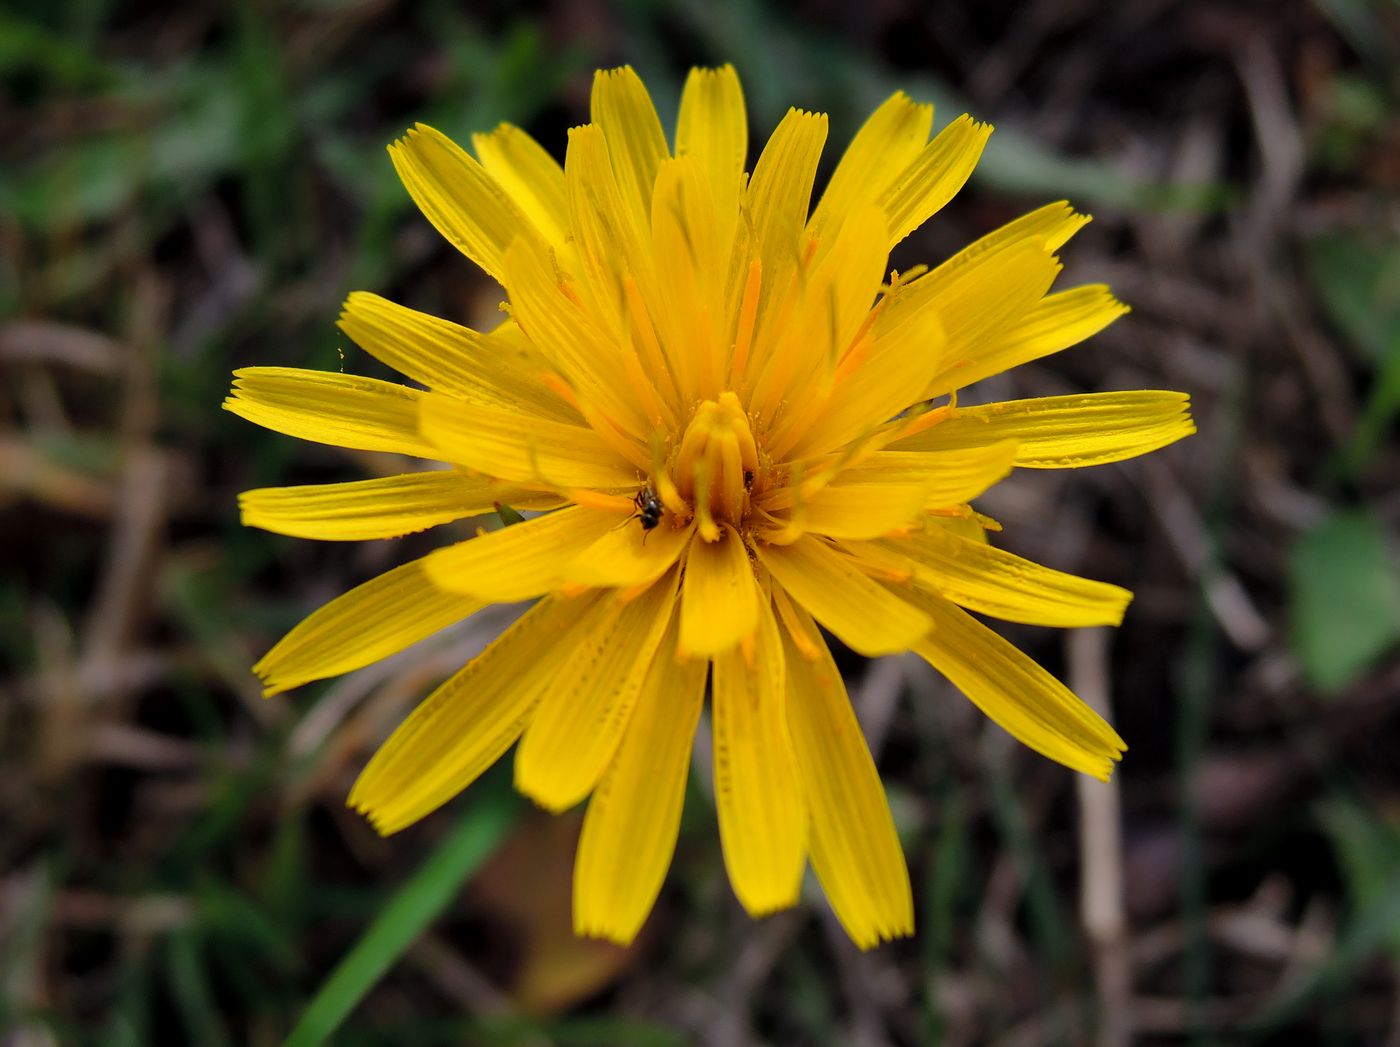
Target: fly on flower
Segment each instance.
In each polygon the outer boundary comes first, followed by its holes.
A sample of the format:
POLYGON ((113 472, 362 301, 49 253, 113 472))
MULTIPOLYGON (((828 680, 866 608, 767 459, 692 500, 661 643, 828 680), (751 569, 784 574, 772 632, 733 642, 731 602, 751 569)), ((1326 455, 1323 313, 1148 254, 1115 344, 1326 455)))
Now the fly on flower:
POLYGON ((740 903, 755 916, 794 905, 809 860, 843 926, 861 947, 913 931, 910 883, 885 796, 822 629, 867 657, 911 650, 929 661, 1012 736, 1071 769, 1106 779, 1126 746, 1106 723, 1051 676, 969 613, 1057 627, 1118 624, 1131 595, 1115 586, 1064 574, 995 548, 971 502, 1015 468, 1068 468, 1118 461, 1162 447, 1194 431, 1182 393, 1113 391, 959 407, 955 394, 970 383, 1084 341, 1127 310, 1101 285, 1053 291, 1060 249, 1089 218, 1055 202, 998 229, 934 269, 889 273, 889 251, 945 205, 969 178, 992 128, 962 115, 931 138, 933 110, 897 93, 874 112, 844 153, 815 208, 809 202, 828 123, 824 115, 790 109, 751 167, 740 81, 729 67, 691 72, 670 141, 642 83, 629 68, 596 74, 590 123, 570 130, 564 164, 510 125, 473 138, 474 156, 422 124, 389 148, 398 174, 430 223, 505 289, 507 320, 487 334, 361 292, 350 295, 339 324, 349 337, 419 386, 273 366, 238 371, 228 410, 300 439, 442 462, 449 467, 346 483, 248 491, 240 499, 245 524, 323 541, 394 537, 488 511, 499 502, 536 513, 526 521, 444 547, 355 588, 306 618, 255 666, 270 695, 373 663, 496 601, 537 601, 511 628, 422 702, 368 763, 349 799, 383 834, 399 831, 453 798, 513 746, 516 787, 550 811, 588 802, 575 870, 574 920, 578 932, 630 942, 651 910, 674 851, 694 732, 709 694, 719 828, 728 875, 740 903))
POLYGON ((659 498, 650 486, 646 486, 634 496, 635 516, 639 520, 644 531, 650 531, 657 527, 660 523, 664 510, 659 498))

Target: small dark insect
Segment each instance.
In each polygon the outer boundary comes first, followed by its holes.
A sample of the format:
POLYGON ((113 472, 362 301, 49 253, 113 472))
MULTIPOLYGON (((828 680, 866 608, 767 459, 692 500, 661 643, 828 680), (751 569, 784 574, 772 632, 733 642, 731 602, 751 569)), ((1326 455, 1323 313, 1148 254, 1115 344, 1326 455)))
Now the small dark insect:
POLYGON ((636 515, 640 520, 644 531, 648 532, 657 527, 660 522, 664 507, 655 492, 650 486, 646 486, 638 492, 634 499, 634 504, 637 509, 636 515))

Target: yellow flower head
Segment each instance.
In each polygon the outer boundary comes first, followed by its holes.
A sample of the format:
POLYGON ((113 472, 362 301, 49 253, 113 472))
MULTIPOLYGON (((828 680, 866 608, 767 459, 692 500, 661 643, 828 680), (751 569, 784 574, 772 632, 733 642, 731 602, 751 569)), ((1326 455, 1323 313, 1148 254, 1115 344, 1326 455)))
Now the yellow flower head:
POLYGON ((841 922, 861 947, 913 930, 910 883, 883 790, 819 625, 865 656, 915 650, 1019 741, 1072 768, 1105 779, 1125 747, 1115 732, 1062 685, 963 609, 1035 625, 1118 624, 1131 594, 1033 564, 985 542, 993 523, 968 504, 1015 467, 1062 468, 1124 460, 1192 433, 1184 394, 1157 391, 1054 397, 959 408, 955 392, 974 381, 1081 342, 1127 310, 1099 285, 1050 293, 1060 247, 1089 219, 1058 202, 1008 224, 931 271, 887 273, 888 252, 951 199, 973 171, 991 128, 962 115, 930 140, 933 110, 898 93, 877 109, 845 152, 816 208, 809 207, 827 117, 790 109, 748 173, 746 116, 737 74, 729 67, 690 73, 671 146, 643 84, 629 68, 596 74, 591 123, 571 130, 564 167, 515 126, 473 137, 476 158, 422 124, 389 148, 400 177, 428 220, 506 290, 508 320, 483 334, 361 292, 349 296, 340 325, 350 338, 426 389, 339 374, 281 368, 239 370, 228 410, 301 439, 445 462, 450 468, 348 483, 250 491, 241 497, 245 524, 319 540, 387 538, 486 512, 499 502, 540 513, 523 522, 446 547, 349 591, 302 622, 255 666, 271 694, 370 664, 493 602, 538 600, 511 628, 423 702, 370 761, 349 798, 384 834, 400 830, 451 799, 516 743, 515 784, 540 805, 559 812, 590 797, 574 874, 577 931, 629 942, 653 905, 674 849, 692 741, 708 686, 714 735, 716 805, 726 867, 738 900, 755 916, 795 904, 808 858, 841 922))

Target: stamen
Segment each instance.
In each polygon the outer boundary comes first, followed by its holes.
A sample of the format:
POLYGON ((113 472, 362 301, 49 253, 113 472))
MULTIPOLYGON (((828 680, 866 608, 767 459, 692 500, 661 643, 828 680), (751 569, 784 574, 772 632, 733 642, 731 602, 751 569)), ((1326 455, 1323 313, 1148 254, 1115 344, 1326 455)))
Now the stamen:
POLYGON ((756 444, 747 416, 737 395, 732 391, 727 390, 720 395, 718 402, 720 407, 735 423, 730 428, 737 433, 739 438, 743 465, 748 471, 757 472, 760 463, 756 444))
POLYGON ((688 518, 690 514, 689 506, 685 502, 677 488, 666 465, 666 441, 664 436, 659 430, 652 433, 650 445, 652 461, 649 477, 652 489, 665 507, 675 516, 682 519, 688 518))
POLYGON ((711 455, 710 459, 719 458, 718 475, 719 479, 718 494, 724 513, 729 520, 741 520, 745 512, 747 492, 743 484, 744 470, 738 438, 732 429, 726 428, 717 433, 710 443, 711 455))
POLYGON ((689 507, 682 497, 669 473, 664 469, 652 472, 652 486, 658 497, 666 508, 674 515, 683 519, 689 515, 689 507))
POLYGON ((716 406, 713 401, 706 401, 699 405, 683 436, 676 463, 676 472, 679 479, 679 487, 683 495, 693 495, 695 472, 707 442, 710 425, 716 406))
MULTIPOLYGON (((753 490, 765 491, 767 483, 749 420, 737 395, 731 390, 725 390, 717 399, 700 403, 685 430, 670 466, 670 473, 675 476, 677 497, 690 500, 685 513, 693 515, 704 541, 716 541, 721 534, 719 523, 729 524, 744 534, 749 517, 753 490)), ((665 499, 666 495, 658 486, 657 495, 665 499)), ((660 470, 654 467, 653 476, 660 470)))
POLYGON ((712 543, 719 540, 721 532, 713 516, 710 504, 711 472, 711 464, 709 459, 701 459, 696 465, 694 471, 695 509, 697 528, 701 538, 707 542, 712 543))

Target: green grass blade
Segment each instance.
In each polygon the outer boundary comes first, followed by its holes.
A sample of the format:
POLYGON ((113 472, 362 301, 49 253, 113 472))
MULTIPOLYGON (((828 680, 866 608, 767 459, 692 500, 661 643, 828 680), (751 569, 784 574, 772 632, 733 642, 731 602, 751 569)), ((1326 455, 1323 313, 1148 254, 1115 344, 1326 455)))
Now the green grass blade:
POLYGON ((323 1044, 422 931, 449 905, 465 878, 473 874, 492 853, 515 822, 519 805, 511 794, 489 795, 479 795, 453 830, 396 894, 320 988, 285 1042, 283 1047, 313 1047, 323 1044))

